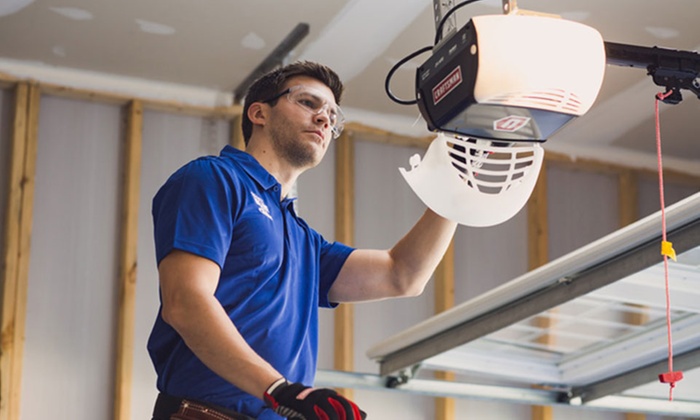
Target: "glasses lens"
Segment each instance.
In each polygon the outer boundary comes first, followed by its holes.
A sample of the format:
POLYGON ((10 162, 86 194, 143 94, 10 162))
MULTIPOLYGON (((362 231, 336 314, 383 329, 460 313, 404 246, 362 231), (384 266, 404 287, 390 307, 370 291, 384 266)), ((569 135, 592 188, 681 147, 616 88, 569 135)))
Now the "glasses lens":
POLYGON ((345 118, 343 113, 339 106, 335 106, 335 120, 332 124, 333 128, 333 132, 334 138, 339 137, 344 128, 345 118))
POLYGON ((323 96, 311 90, 307 89, 300 86, 299 89, 290 89, 289 98, 292 102, 296 103, 314 115, 318 115, 322 112, 326 112, 328 116, 330 124, 332 128, 334 138, 338 137, 342 131, 344 124, 344 116, 339 106, 330 104, 323 96))
POLYGON ((321 112, 326 102, 319 96, 311 92, 304 90, 298 90, 296 91, 290 92, 290 99, 297 103, 311 112, 317 114, 321 112))

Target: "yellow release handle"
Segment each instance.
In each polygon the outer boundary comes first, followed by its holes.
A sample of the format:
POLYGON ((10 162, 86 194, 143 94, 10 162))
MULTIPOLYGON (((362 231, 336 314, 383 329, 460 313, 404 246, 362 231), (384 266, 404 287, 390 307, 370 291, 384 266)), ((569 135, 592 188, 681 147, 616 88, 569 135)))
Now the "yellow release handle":
POLYGON ((667 241, 662 241, 661 248, 661 254, 665 256, 669 257, 675 261, 677 261, 676 254, 676 253, 671 242, 667 241))

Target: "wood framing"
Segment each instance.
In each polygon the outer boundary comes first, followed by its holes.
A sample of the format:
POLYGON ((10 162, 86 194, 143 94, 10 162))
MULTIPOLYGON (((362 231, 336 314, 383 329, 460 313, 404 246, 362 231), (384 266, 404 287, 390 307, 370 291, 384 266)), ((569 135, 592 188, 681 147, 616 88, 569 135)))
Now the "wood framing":
MULTIPOLYGON (((547 263, 549 259, 548 252, 549 241, 548 216, 548 212, 547 208, 548 204, 548 189, 547 185, 548 167, 547 162, 544 162, 541 169, 536 185, 531 195, 527 205, 528 235, 528 270, 533 270, 547 263)), ((531 406, 531 416, 532 420, 553 420, 553 410, 551 406, 531 406)), ((550 318, 537 318, 535 321, 540 328, 551 328, 551 323, 550 318)), ((546 334, 538 339, 538 342, 545 344, 551 344, 553 338, 550 334, 546 334)))
POLYGON ((1 72, 0 73, 0 89, 5 89, 14 88, 20 81, 17 77, 1 72))
MULTIPOLYGON (((454 307, 454 239, 450 244, 442 260, 438 266, 434 274, 434 286, 435 290, 434 307, 434 312, 437 314, 454 307)), ((453 398, 441 398, 435 398, 435 420, 455 420, 455 402, 453 398)), ((453 372, 444 372, 440 371, 435 373, 435 378, 440 380, 453 381, 455 376, 453 372)))
POLYGON ((532 420, 554 420, 553 413, 553 406, 531 406, 531 416, 532 420))
POLYGON ((131 395, 133 360, 137 266, 138 218, 142 145, 143 105, 137 100, 131 102, 126 108, 126 131, 124 140, 123 155, 121 210, 121 235, 119 249, 119 280, 117 344, 115 375, 114 420, 128 420, 131 416, 131 395))
POLYGON ((437 314, 452 308, 454 304, 454 238, 445 252, 444 256, 434 273, 435 291, 434 312, 437 314))
POLYGON ((160 100, 144 98, 136 98, 131 96, 108 92, 70 87, 47 83, 40 83, 42 93, 57 96, 89 101, 103 102, 120 105, 127 105, 136 99, 141 102, 144 109, 160 111, 178 114, 207 117, 213 117, 225 119, 232 119, 241 112, 241 107, 237 105, 213 107, 209 106, 194 105, 176 101, 160 100))
MULTIPOLYGON (((624 172, 630 171, 640 178, 658 178, 658 173, 656 169, 639 168, 635 168, 589 158, 573 158, 567 155, 555 152, 547 151, 545 154, 545 162, 574 170, 582 170, 590 172, 607 174, 612 175, 619 175, 624 172)), ((700 187, 700 176, 677 171, 672 168, 664 168, 664 177, 666 181, 676 184, 694 186, 700 187)))
MULTIPOLYGON (((335 181, 335 240, 352 246, 354 241, 354 140, 348 133, 344 132, 335 142, 335 162, 336 166, 335 181)), ((354 367, 354 309, 352 304, 341 304, 334 312, 334 369, 342 371, 353 371, 354 367)), ((338 391, 348 398, 352 398, 352 389, 342 389, 338 391)))
POLYGON ((547 179, 548 167, 547 162, 543 162, 537 182, 527 204, 528 242, 528 270, 532 270, 548 262, 548 222, 547 199, 547 179))
MULTIPOLYGON (((671 168, 664 168, 663 173, 664 183, 682 186, 688 186, 697 188, 700 192, 700 176, 680 172, 676 171, 671 168)), ((658 171, 646 170, 640 170, 633 170, 637 176, 639 180, 650 180, 658 183, 658 171)))
POLYGON ((405 147, 415 147, 427 149, 427 148, 436 136, 417 137, 398 134, 385 130, 372 127, 355 122, 351 122, 346 124, 344 131, 349 133, 350 137, 354 137, 359 134, 363 140, 373 142, 405 147))
POLYGON ((20 418, 22 365, 24 345, 30 247, 33 208, 40 97, 40 91, 37 86, 20 83, 15 90, 15 102, 12 135, 10 146, 8 198, 6 217, 4 223, 2 278, 3 297, 2 304, 2 336, 0 358, 0 420, 14 420, 20 418))
MULTIPOLYGON (((183 102, 134 97, 112 92, 70 87, 56 84, 40 82, 39 85, 43 93, 52 95, 99 102, 104 102, 125 105, 134 100, 141 101, 145 110, 153 110, 190 115, 228 119, 232 120, 242 113, 242 105, 214 106, 205 106, 189 104, 183 102)), ((374 127, 357 122, 350 122, 346 124, 345 132, 351 137, 361 133, 363 140, 406 147, 427 148, 435 136, 431 134, 424 136, 409 136, 374 127)), ((576 158, 569 155, 548 150, 545 155, 545 161, 550 163, 588 171, 608 173, 618 173, 630 168, 615 163, 589 158, 576 158)), ((696 186, 700 186, 700 176, 685 173, 676 171, 672 168, 664 168, 665 179, 672 183, 696 186)), ((11 86, 18 83, 28 83, 24 80, 11 75, 0 73, 0 86, 11 86)), ((656 169, 633 169, 641 177, 647 177, 656 176, 656 169)))
POLYGON ((0 419, 5 420, 11 419, 10 412, 16 412, 20 397, 11 391, 12 374, 15 369, 15 314, 17 303, 17 274, 20 221, 22 198, 22 182, 24 161, 27 119, 28 85, 20 84, 15 88, 14 113, 12 135, 9 152, 8 189, 5 216, 3 223, 4 231, 2 246, 3 260, 0 273, 2 277, 2 336, 0 358, 0 419))
POLYGON ((608 162, 587 158, 574 158, 568 155, 549 151, 546 151, 545 155, 545 159, 548 164, 555 164, 558 166, 578 170, 584 170, 592 172, 607 174, 617 174, 620 170, 621 166, 608 162))
POLYGON ((242 119, 242 114, 239 114, 232 119, 230 123, 230 137, 229 144, 239 150, 245 150, 245 143, 244 139, 241 125, 242 119))
POLYGON ((636 173, 631 170, 624 170, 619 173, 618 178, 618 206, 619 210, 618 214, 619 226, 624 227, 636 221, 639 217, 639 190, 638 185, 639 179, 636 173))

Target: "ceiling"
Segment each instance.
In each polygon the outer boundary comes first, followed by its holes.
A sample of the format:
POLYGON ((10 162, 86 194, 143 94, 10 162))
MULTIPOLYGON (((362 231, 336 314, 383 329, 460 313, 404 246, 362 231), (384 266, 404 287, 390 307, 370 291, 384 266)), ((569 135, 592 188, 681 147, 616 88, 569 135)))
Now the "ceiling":
MULTIPOLYGON (((390 101, 384 91, 384 80, 392 64, 421 47, 431 45, 434 38, 433 8, 431 0, 345 0, 323 1, 297 0, 276 1, 188 0, 122 0, 118 2, 86 0, 3 0, 0 4, 0 72, 11 73, 18 62, 41 68, 68 68, 207 88, 227 92, 233 91, 301 21, 310 25, 310 33, 291 53, 287 60, 310 59, 322 62, 334 68, 346 82, 347 89, 343 105, 351 119, 399 132, 426 134, 424 121, 415 122, 420 114, 415 106, 402 106, 390 101)), ((655 151, 653 109, 653 95, 662 89, 654 85, 643 70, 608 66, 602 90, 593 109, 558 133, 545 144, 551 149, 620 160, 637 159, 651 165, 655 151)), ((693 0, 675 0, 672 6, 661 0, 589 0, 585 2, 570 0, 521 0, 518 5, 522 9, 556 14, 598 28, 606 41, 693 51, 700 45, 700 29, 695 19, 700 13, 700 2, 693 0)), ((700 102, 689 92, 685 92, 685 100, 679 105, 662 105, 663 152, 669 166, 700 175, 700 148, 694 127, 695 118, 700 114, 700 102)), ((428 57, 420 56, 410 61, 394 77, 391 88, 398 97, 413 99, 414 68, 428 57)), ((501 0, 485 0, 463 8, 457 14, 457 26, 461 27, 472 15, 501 14, 501 0)))

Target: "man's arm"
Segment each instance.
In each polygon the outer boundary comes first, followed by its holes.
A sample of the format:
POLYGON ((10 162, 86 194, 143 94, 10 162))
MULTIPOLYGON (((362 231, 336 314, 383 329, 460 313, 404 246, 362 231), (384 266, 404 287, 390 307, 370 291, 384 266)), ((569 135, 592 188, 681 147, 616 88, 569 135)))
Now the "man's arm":
POLYGON ((274 411, 284 416, 301 413, 306 419, 345 418, 349 420, 365 420, 366 414, 356 404, 330 389, 315 389, 300 383, 290 383, 247 344, 227 315, 219 302, 214 296, 220 273, 218 265, 207 259, 182 251, 173 251, 160 262, 159 271, 163 305, 162 312, 163 319, 179 333, 187 345, 203 363, 219 375, 240 389, 263 400, 274 411))
POLYGON ((455 232, 457 224, 440 216, 428 209, 410 231, 390 250, 374 250, 358 249, 351 253, 342 268, 329 293, 329 299, 334 302, 346 302, 368 300, 405 296, 416 296, 421 293, 446 251, 455 232))
POLYGON ((220 268, 213 261, 186 252, 175 250, 163 259, 159 265, 159 273, 162 298, 162 318, 177 331, 188 346, 202 362, 219 375, 243 391, 262 399, 266 389, 282 375, 256 353, 244 340, 214 295, 219 280, 220 268))

